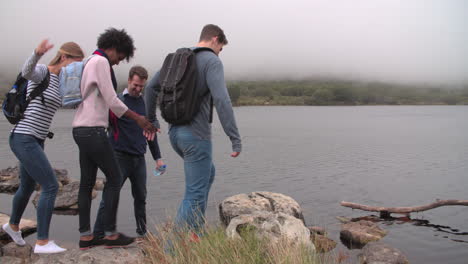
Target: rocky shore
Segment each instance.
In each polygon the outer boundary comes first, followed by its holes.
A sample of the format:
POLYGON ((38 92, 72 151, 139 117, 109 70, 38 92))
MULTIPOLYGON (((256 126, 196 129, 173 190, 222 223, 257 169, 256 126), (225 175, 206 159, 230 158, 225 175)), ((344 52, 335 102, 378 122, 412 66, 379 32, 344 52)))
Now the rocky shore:
MULTIPOLYGON (((304 245, 309 248, 311 252, 324 253, 332 251, 338 243, 327 236, 327 232, 324 228, 316 226, 307 226, 300 205, 293 198, 279 193, 265 192, 258 191, 247 194, 239 194, 227 198, 219 204, 220 223, 225 227, 226 236, 233 238, 240 238, 242 230, 248 229, 253 231, 256 236, 267 239, 273 243, 286 239, 291 246, 304 245)), ((84 251, 77 249, 69 249, 64 253, 49 255, 39 255, 32 253, 32 247, 28 245, 21 247, 9 241, 9 236, 0 229, 0 263, 33 263, 48 264, 59 263, 63 264, 74 263, 145 263, 145 252, 136 245, 125 249, 105 249, 100 247, 84 251)), ((378 241, 388 233, 374 222, 341 218, 342 223, 340 235, 341 242, 349 248, 358 248, 362 250, 358 257, 358 263, 400 264, 409 263, 401 251, 378 241)), ((55 204, 55 213, 76 214, 79 182, 68 177, 66 170, 54 170, 60 183, 60 187, 55 204)), ((14 167, 0 171, 0 192, 12 194, 16 191, 19 185, 18 168, 14 167)), ((34 233, 36 229, 36 224, 35 220, 22 219, 20 226, 24 236, 34 233)), ((97 196, 97 190, 102 190, 105 183, 100 179, 93 190, 93 198, 97 196)), ((8 221, 9 216, 0 212, 0 224, 2 225, 8 221)), ((35 206, 41 189, 37 188, 38 192, 32 202, 35 206)))

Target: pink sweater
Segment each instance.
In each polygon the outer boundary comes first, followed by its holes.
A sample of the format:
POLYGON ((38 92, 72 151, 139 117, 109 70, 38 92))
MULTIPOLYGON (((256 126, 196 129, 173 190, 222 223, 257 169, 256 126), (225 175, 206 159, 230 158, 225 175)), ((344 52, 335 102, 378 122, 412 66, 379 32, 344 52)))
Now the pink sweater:
POLYGON ((101 127, 108 127, 108 122, 109 108, 118 117, 120 117, 129 109, 117 96, 112 83, 110 72, 110 66, 108 61, 105 57, 99 56, 93 56, 87 63, 84 69, 81 84, 81 92, 84 99, 78 108, 72 123, 72 127, 92 127, 96 126, 101 127))

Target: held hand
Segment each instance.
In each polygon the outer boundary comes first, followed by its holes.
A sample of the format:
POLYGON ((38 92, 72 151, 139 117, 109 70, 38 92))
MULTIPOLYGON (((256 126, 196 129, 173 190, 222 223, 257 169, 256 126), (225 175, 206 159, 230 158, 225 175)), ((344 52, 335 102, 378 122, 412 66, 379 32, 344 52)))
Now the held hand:
POLYGON ((232 152, 231 155, 231 157, 235 158, 239 156, 240 154, 240 152, 232 152))
POLYGON ((156 132, 157 129, 143 116, 142 115, 138 115, 135 119, 135 120, 140 127, 146 132, 156 132))
POLYGON ((161 130, 158 128, 156 128, 156 132, 148 132, 144 131, 143 134, 147 139, 147 140, 152 141, 155 139, 156 135, 156 133, 161 133, 161 130))
POLYGON ((147 140, 152 141, 154 140, 155 136, 155 132, 149 132, 143 131, 143 134, 147 140))
POLYGON ((154 140, 154 137, 157 130, 144 116, 138 116, 135 121, 137 122, 138 126, 140 126, 144 131, 143 130, 143 135, 149 140, 151 141, 154 140))
POLYGON ((49 43, 48 39, 43 39, 45 40, 42 40, 40 44, 39 44, 35 50, 35 53, 40 56, 44 55, 44 54, 52 48, 53 48, 54 45, 50 43, 49 43))

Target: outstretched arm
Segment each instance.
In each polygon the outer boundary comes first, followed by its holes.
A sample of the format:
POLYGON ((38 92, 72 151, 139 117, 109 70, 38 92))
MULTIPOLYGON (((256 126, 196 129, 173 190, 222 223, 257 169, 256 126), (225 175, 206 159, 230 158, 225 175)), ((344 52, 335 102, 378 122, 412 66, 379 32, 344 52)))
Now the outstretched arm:
POLYGON ((22 76, 26 79, 30 80, 37 83, 41 82, 47 74, 47 67, 44 65, 37 65, 40 58, 48 51, 53 47, 53 44, 50 44, 47 39, 41 41, 41 42, 30 57, 26 61, 22 69, 22 76))
POLYGON ((231 156, 236 157, 240 154, 242 147, 241 140, 236 123, 232 106, 225 82, 223 66, 220 60, 215 60, 208 66, 207 75, 207 84, 209 89, 220 121, 224 131, 231 141, 232 145, 232 151, 231 156))

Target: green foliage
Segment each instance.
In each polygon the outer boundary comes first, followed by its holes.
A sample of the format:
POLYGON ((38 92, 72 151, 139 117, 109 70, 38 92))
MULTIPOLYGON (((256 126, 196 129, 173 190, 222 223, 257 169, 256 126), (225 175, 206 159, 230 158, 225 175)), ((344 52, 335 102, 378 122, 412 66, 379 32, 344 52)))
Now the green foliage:
POLYGON ((411 105, 415 104, 419 105, 424 104, 467 104, 468 98, 468 84, 460 89, 452 89, 444 87, 432 86, 403 85, 375 82, 368 83, 331 80, 313 80, 309 81, 245 81, 231 82, 229 85, 231 94, 232 86, 236 88, 235 101, 237 105, 411 105))
POLYGON ((468 97, 468 85, 464 85, 466 86, 463 88, 461 93, 463 94, 461 95, 468 97))
POLYGON ((240 237, 236 238, 231 238, 227 236, 223 227, 208 227, 203 234, 195 242, 193 239, 193 233, 176 232, 167 228, 158 228, 157 235, 149 234, 147 238, 141 245, 146 257, 145 263, 208 264, 228 263, 233 264, 278 264, 282 263, 299 264, 305 264, 338 263, 337 258, 333 253, 318 255, 304 245, 292 244, 285 239, 281 240, 276 244, 272 243, 266 239, 258 237, 255 229, 248 225, 238 229, 240 237))
POLYGON ((256 89, 253 92, 253 96, 260 97, 264 97, 273 98, 273 95, 274 91, 267 87, 263 86, 256 89))
POLYGON ((289 85, 291 86, 287 86, 280 88, 280 95, 285 96, 303 96, 305 90, 303 86, 293 85, 289 85))
POLYGON ((322 88, 318 88, 311 97, 311 103, 309 104, 318 105, 324 105, 328 104, 333 101, 334 97, 334 93, 330 89, 322 88))
POLYGON ((232 102, 232 104, 237 105, 237 102, 241 94, 241 86, 237 84, 230 84, 228 87, 228 92, 230 96, 230 98, 232 102))

